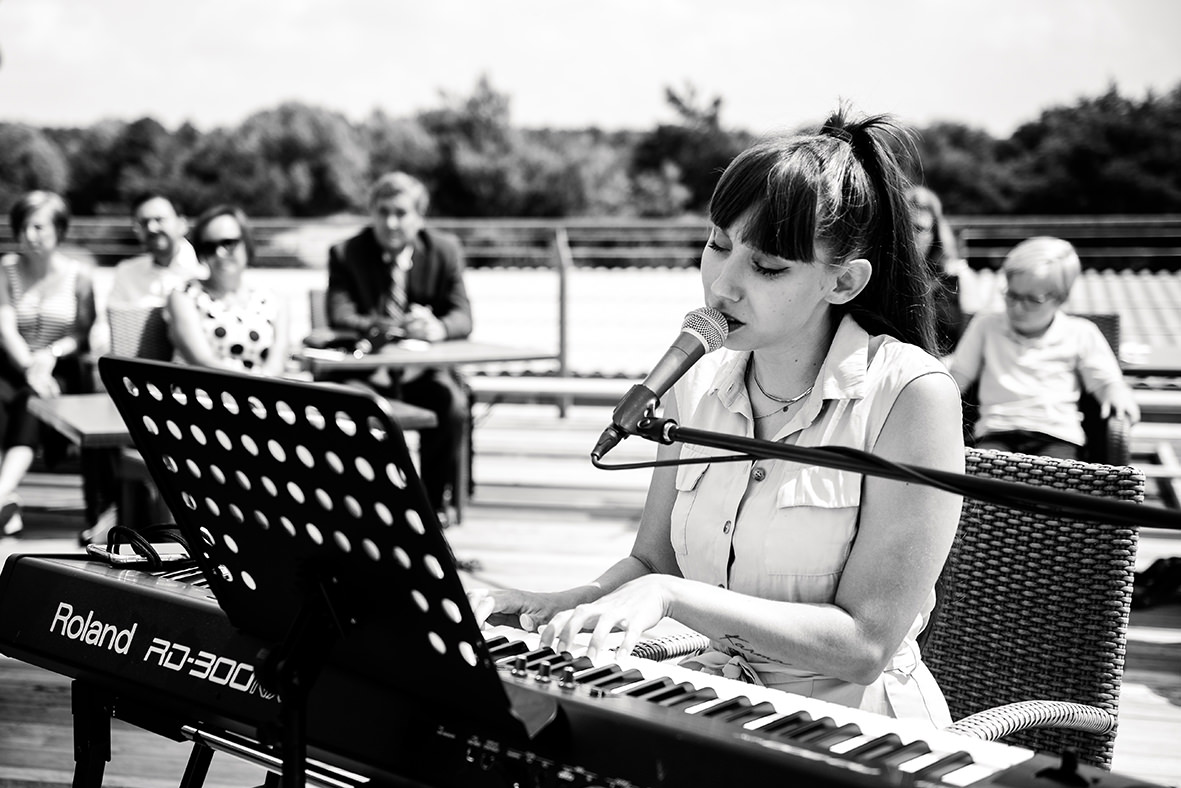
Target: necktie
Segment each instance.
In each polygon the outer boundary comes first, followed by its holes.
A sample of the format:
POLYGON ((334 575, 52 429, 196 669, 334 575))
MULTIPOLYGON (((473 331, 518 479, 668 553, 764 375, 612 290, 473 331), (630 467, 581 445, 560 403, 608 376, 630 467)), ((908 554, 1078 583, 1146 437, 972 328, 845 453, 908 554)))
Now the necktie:
POLYGON ((402 266, 398 260, 394 260, 391 266, 391 282, 389 291, 386 295, 384 309, 385 315, 400 324, 404 319, 407 305, 405 284, 407 272, 402 266))

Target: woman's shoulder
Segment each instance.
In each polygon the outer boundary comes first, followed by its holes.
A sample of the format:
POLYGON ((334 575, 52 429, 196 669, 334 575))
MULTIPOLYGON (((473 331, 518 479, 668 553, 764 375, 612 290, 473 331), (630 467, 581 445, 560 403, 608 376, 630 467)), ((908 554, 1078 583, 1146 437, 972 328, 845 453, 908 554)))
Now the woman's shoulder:
POLYGON ((868 369, 867 381, 889 386, 892 384, 901 387, 919 377, 934 373, 950 375, 944 362, 918 346, 886 336, 879 336, 870 341, 879 343, 873 353, 868 369))

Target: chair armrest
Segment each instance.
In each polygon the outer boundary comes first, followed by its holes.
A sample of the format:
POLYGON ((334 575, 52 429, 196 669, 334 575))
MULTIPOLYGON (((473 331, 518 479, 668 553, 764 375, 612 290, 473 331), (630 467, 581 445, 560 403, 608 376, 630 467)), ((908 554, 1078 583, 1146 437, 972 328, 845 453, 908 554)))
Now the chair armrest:
POLYGON ((632 649, 630 656, 643 658, 655 661, 660 661, 696 653, 708 647, 710 643, 710 639, 704 635, 693 632, 686 632, 656 638, 640 640, 632 649))
POLYGON ((1110 733, 1116 726, 1116 718, 1107 711, 1082 704, 1061 701, 1043 700, 1030 700, 999 706, 973 714, 954 723, 944 730, 981 739, 995 741, 1017 732, 1032 728, 1059 728, 1101 734, 1110 733))
POLYGON ((1127 465, 1130 461, 1130 423, 1124 418, 1112 415, 1107 419, 1106 428, 1106 440, 1105 463, 1112 465, 1127 465))

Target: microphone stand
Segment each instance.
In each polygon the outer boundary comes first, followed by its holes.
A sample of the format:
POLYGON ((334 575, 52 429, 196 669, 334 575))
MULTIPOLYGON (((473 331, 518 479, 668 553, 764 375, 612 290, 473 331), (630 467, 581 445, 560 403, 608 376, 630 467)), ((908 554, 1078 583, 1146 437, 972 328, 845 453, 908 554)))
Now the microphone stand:
POLYGON ((1078 517, 1143 527, 1154 527, 1181 530, 1181 514, 1169 509, 1042 487, 887 461, 868 452, 846 447, 805 447, 679 426, 673 419, 654 419, 649 416, 638 421, 634 434, 664 444, 678 442, 728 450, 757 459, 779 459, 810 465, 817 465, 899 480, 917 482, 969 497, 1035 513, 1067 514, 1078 517))

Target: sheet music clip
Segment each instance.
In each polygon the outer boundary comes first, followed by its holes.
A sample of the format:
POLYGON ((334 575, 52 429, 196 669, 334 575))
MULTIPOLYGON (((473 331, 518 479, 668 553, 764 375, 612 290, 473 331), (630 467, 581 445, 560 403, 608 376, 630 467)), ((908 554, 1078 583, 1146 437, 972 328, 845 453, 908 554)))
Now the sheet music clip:
POLYGON ((504 741, 524 740, 544 729, 557 708, 518 707, 510 700, 470 608, 453 559, 394 417, 383 399, 357 388, 260 377, 107 355, 98 361, 101 376, 208 583, 232 625, 270 645, 261 676, 279 690, 284 785, 301 786, 308 743, 315 744, 317 728, 358 726, 357 747, 392 747, 411 713, 493 732, 504 741), (341 709, 335 719, 325 719, 324 708, 341 709), (323 678, 332 678, 341 686, 323 687, 323 678), (403 704, 408 712, 400 716, 393 703, 403 704))

